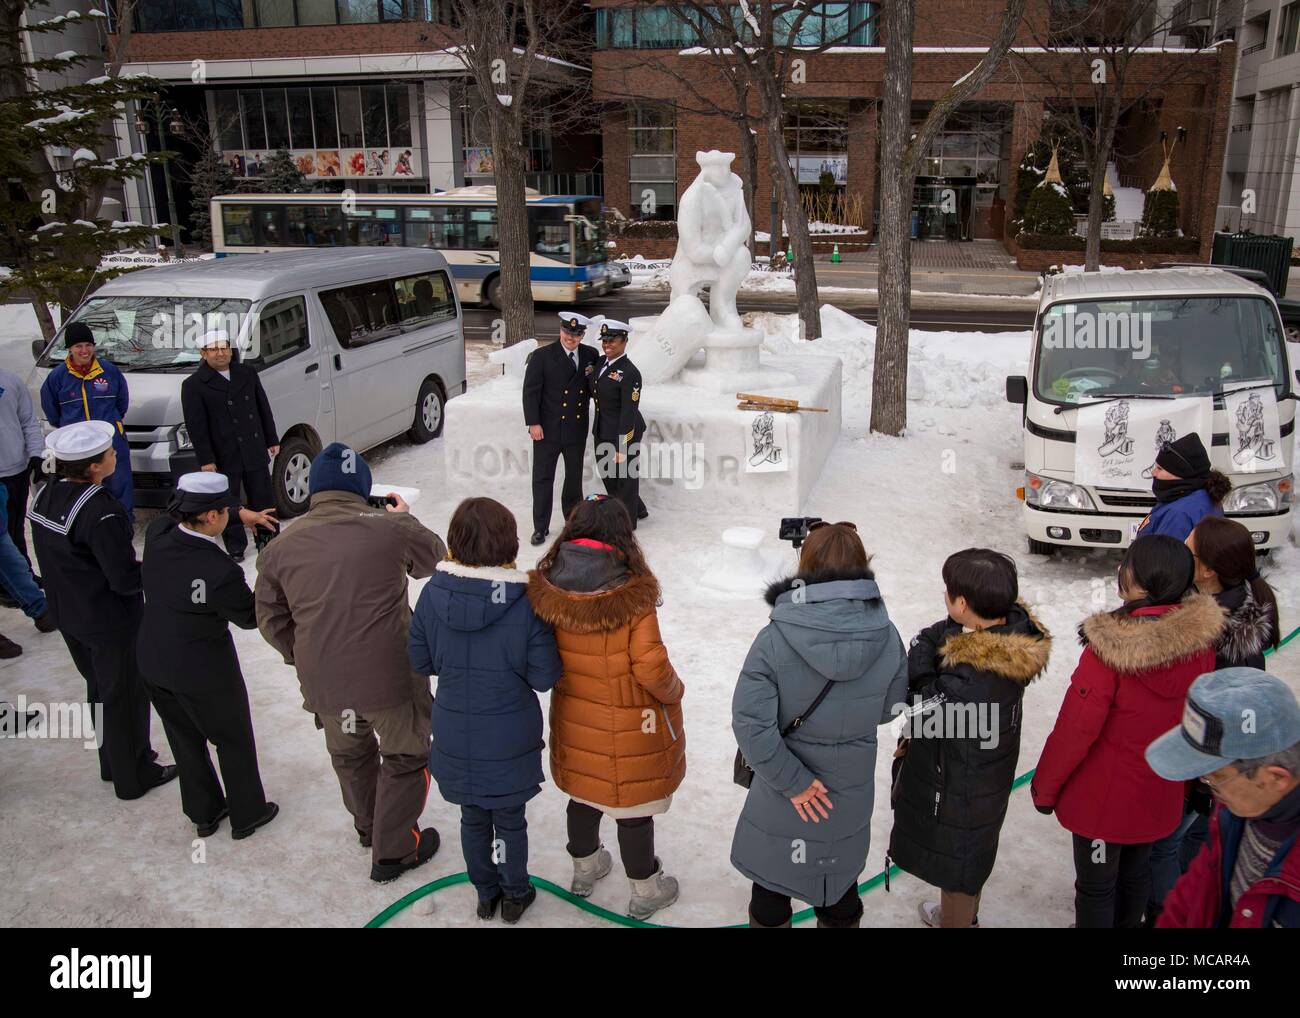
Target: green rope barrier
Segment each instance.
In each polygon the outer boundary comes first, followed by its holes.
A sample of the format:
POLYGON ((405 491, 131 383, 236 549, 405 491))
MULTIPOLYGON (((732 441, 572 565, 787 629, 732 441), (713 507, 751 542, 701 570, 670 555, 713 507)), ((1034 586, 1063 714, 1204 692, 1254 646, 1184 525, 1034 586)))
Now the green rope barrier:
MULTIPOLYGON (((659 924, 638 920, 595 904, 588 899, 577 896, 548 880, 530 875, 531 884, 536 888, 569 903, 589 914, 625 927, 675 929, 671 924, 659 924)), ((445 888, 469 882, 468 872, 462 872, 437 879, 414 890, 390 905, 365 924, 366 929, 379 928, 415 902, 445 888)), ((887 871, 880 872, 857 887, 858 896, 862 896, 901 873, 898 867, 891 865, 887 871)), ((1298 626, 1277 644, 1276 648, 1267 648, 1264 653, 1266 657, 1290 643, 1300 632, 1298 626)), ((1036 769, 1031 769, 1013 780, 1012 792, 1032 781, 1036 769)), ((814 909, 807 908, 793 914, 791 923, 799 923, 815 917, 814 909)), ((746 922, 716 928, 747 928, 746 922)))

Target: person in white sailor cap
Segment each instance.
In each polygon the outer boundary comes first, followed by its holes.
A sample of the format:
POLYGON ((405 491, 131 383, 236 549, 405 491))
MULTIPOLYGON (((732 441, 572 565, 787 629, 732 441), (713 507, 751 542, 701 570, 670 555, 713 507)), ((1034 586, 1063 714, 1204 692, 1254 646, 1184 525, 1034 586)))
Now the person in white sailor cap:
POLYGON ((266 800, 261 780, 247 691, 229 626, 256 629, 255 599, 241 569, 223 550, 219 539, 239 505, 223 473, 199 471, 181 475, 167 513, 152 521, 147 530, 142 569, 145 604, 138 642, 138 659, 152 700, 162 722, 179 771, 182 809, 203 838, 215 834, 222 819, 229 817, 232 837, 239 841, 276 817, 278 806, 266 800), (208 743, 216 747, 221 774, 220 782, 209 755, 208 743))
POLYGON ((588 432, 588 412, 590 393, 587 383, 600 357, 594 349, 581 341, 593 321, 575 311, 560 312, 559 342, 537 349, 528 359, 523 386, 523 405, 525 422, 532 440, 533 530, 531 542, 534 546, 542 544, 548 534, 552 514, 554 482, 557 462, 562 455, 564 461, 564 480, 561 495, 561 511, 565 520, 582 497, 582 471, 588 432))
POLYGON ((621 501, 630 515, 634 530, 638 520, 647 518, 649 514, 639 495, 640 454, 645 422, 639 409, 642 379, 638 370, 625 353, 631 328, 627 323, 605 318, 600 327, 600 338, 604 353, 589 381, 596 407, 593 425, 597 468, 607 493, 621 501))
MULTIPOLYGON (((279 453, 279 440, 271 408, 257 371, 238 361, 228 332, 212 328, 199 338, 200 367, 181 383, 181 401, 186 428, 193 446, 197 466, 204 471, 225 473, 237 495, 241 485, 246 495, 245 504, 261 512, 270 512, 275 503, 269 472, 270 462, 279 453)), ((242 560, 249 542, 242 521, 232 512, 222 539, 226 550, 236 562, 242 560)))
POLYGON ((58 428, 47 435, 46 450, 54 457, 56 477, 42 488, 30 510, 33 544, 45 587, 49 612, 86 684, 89 703, 102 705, 102 723, 96 722, 101 779, 112 782, 118 799, 134 799, 177 776, 176 767, 159 765, 150 743, 150 703, 137 663, 136 639, 143 608, 141 573, 132 543, 132 529, 124 506, 103 486, 117 468, 116 427, 107 421, 89 420, 58 428))

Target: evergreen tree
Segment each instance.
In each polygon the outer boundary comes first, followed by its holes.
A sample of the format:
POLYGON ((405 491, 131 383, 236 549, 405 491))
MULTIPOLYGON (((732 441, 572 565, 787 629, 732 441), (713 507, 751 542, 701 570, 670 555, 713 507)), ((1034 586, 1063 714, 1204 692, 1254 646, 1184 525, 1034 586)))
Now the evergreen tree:
POLYGON ((1072 235, 1075 229, 1074 212, 1066 187, 1060 183, 1044 181, 1031 194, 1026 205, 1023 226, 1024 233, 1057 236, 1072 235))
POLYGON ((210 250, 212 246, 210 200, 213 196, 234 193, 240 190, 229 166, 217 151, 206 147, 204 153, 190 171, 191 199, 191 231, 193 239, 210 250))
POLYGON ((1148 191, 1145 198, 1141 229, 1143 236, 1162 238, 1176 237, 1182 235, 1179 227, 1180 207, 1178 192, 1174 189, 1153 189, 1148 191))
POLYGON ((282 148, 273 153, 264 163, 263 173, 258 182, 259 190, 264 193, 306 193, 312 190, 303 172, 298 168, 289 152, 282 148))
POLYGON ((105 192, 142 176, 152 164, 171 157, 169 152, 102 158, 98 153, 114 151, 116 143, 110 127, 126 103, 154 98, 165 83, 149 76, 119 77, 113 74, 65 85, 55 84, 54 75, 65 74, 91 58, 70 52, 30 60, 32 36, 61 32, 68 24, 105 15, 98 9, 47 17, 46 0, 0 0, 0 175, 8 184, 0 190, 0 264, 10 271, 0 282, 0 298, 11 292, 30 295, 48 339, 53 326, 46 305, 56 303, 69 310, 80 302, 90 285, 128 270, 97 271, 103 257, 124 245, 152 247, 158 229, 141 223, 108 221, 100 215, 105 192), (72 150, 71 165, 55 165, 53 150, 72 150))
POLYGON ((1023 220, 1029 199, 1043 180, 1055 145, 1057 151, 1058 163, 1073 209, 1080 214, 1086 214, 1088 202, 1088 178, 1086 165, 1077 135, 1069 129, 1061 118, 1053 117, 1045 122, 1039 137, 1026 152, 1017 169, 1016 184, 1012 197, 1013 231, 1017 221, 1023 220))

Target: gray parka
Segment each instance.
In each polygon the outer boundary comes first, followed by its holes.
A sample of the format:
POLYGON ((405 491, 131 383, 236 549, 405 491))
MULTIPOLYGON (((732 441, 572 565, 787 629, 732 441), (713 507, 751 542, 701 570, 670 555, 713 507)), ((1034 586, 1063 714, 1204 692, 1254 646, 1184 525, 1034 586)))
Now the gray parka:
POLYGON ((814 575, 783 580, 768 590, 772 621, 756 636, 739 676, 732 703, 733 730, 739 746, 755 775, 735 830, 730 860, 743 875, 767 888, 819 907, 835 903, 856 882, 866 863, 874 798, 877 727, 892 720, 892 708, 907 698, 907 665, 905 648, 872 578, 827 578, 814 575), (789 800, 807 789, 815 777, 823 782, 833 805, 829 820, 803 822, 789 800), (835 685, 803 726, 781 739, 780 731, 811 705, 829 679, 835 685))

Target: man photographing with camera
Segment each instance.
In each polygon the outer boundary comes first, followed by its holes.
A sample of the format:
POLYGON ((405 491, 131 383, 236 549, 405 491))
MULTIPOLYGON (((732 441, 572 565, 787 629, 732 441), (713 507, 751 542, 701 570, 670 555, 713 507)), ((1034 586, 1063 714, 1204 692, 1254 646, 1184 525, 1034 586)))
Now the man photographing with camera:
POLYGON ((446 555, 444 542, 410 515, 407 503, 397 494, 382 510, 369 504, 372 484, 369 467, 359 452, 334 442, 314 458, 309 477, 310 508, 260 554, 255 595, 258 627, 265 639, 296 669, 306 708, 322 731, 361 845, 372 849, 371 880, 386 882, 432 858, 440 841, 436 830, 418 828, 428 786, 426 768, 430 747, 432 704, 429 677, 412 672, 406 648, 411 617, 406 577, 427 578, 446 555))

